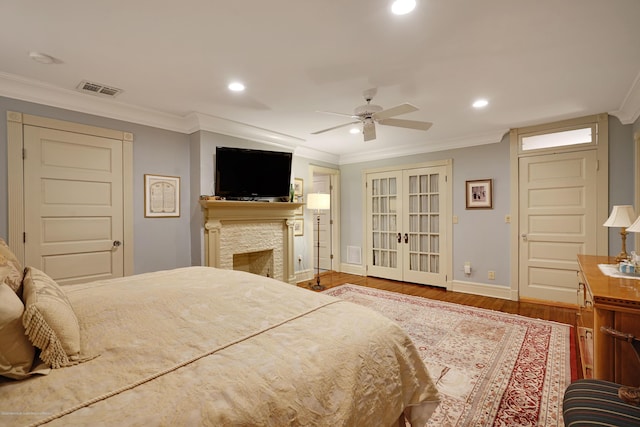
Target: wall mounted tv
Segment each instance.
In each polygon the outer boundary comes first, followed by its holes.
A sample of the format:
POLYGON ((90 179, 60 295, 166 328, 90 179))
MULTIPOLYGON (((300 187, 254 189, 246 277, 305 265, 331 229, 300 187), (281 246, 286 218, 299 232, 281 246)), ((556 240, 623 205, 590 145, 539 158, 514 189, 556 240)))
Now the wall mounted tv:
POLYGON ((215 162, 215 195, 229 199, 244 200, 252 200, 262 198, 281 198, 288 197, 290 190, 292 153, 227 147, 216 147, 215 162))

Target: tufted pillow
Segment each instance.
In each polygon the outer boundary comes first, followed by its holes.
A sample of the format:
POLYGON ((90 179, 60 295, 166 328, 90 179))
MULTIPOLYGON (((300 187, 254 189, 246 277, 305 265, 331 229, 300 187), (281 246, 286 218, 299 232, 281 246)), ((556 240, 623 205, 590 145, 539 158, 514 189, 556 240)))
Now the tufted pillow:
POLYGON ((26 267, 23 283, 23 300, 25 304, 25 312, 23 316, 23 324, 30 341, 37 347, 41 349, 40 359, 53 368, 58 368, 73 365, 80 362, 80 329, 78 320, 65 293, 55 281, 43 272, 33 267, 26 267))
POLYGON ((27 337, 22 322, 22 317, 24 310, 22 302, 12 289, 5 283, 0 283, 0 375, 14 379, 22 379, 28 377, 34 360, 35 350, 33 346, 27 337))
POLYGON ((20 288, 23 278, 23 271, 22 266, 4 240, 0 237, 0 284, 4 282, 15 292, 20 296, 20 288))

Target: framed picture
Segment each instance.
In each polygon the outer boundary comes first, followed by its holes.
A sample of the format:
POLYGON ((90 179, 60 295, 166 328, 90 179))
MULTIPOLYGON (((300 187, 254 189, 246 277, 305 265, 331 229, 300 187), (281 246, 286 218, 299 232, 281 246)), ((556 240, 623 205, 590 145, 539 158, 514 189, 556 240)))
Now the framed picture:
POLYGON ((304 234, 304 219, 302 218, 296 218, 294 221, 294 236, 303 236, 304 234))
POLYGON ((492 209, 492 179, 484 179, 482 180, 474 180, 466 181, 466 209, 472 209, 478 208, 481 209, 492 209))
POLYGON ((145 190, 144 195, 145 213, 145 217, 180 217, 180 177, 144 174, 144 186, 145 190))
POLYGON ((294 178, 294 194, 296 202, 298 202, 298 200, 301 200, 304 194, 303 181, 303 179, 299 178, 294 178))
MULTIPOLYGON (((304 195, 303 179, 299 178, 294 178, 294 202, 299 203, 303 203, 304 195)), ((299 215, 301 216, 304 214, 302 206, 295 210, 295 215, 299 215)), ((298 234, 301 235, 303 234, 298 234)))

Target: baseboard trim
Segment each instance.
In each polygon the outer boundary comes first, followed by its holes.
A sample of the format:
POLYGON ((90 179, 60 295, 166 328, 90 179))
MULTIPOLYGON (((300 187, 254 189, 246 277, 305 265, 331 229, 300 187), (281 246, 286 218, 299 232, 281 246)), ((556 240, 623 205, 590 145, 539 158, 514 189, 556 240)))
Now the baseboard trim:
POLYGON ((356 264, 342 263, 340 265, 340 271, 344 273, 352 274, 362 276, 366 276, 366 270, 364 266, 356 264))
POLYGON ((313 271, 306 269, 308 270, 304 270, 296 271, 295 274, 295 279, 296 283, 300 283, 302 282, 309 281, 313 279, 314 275, 313 271))
POLYGON ((450 290, 452 291, 476 295, 516 301, 518 300, 517 292, 514 296, 511 289, 507 287, 483 283, 459 281, 452 281, 450 290))
POLYGON ((548 300, 544 300, 532 298, 520 298, 520 301, 523 302, 537 304, 552 306, 562 308, 579 309, 577 302, 575 304, 548 300))

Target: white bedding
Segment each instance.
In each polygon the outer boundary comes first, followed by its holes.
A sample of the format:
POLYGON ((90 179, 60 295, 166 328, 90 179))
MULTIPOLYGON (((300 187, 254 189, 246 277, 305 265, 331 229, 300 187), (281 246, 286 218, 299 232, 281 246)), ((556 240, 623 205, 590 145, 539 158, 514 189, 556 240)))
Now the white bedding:
POLYGON ((19 381, 0 379, 0 425, 6 426, 48 423, 47 425, 138 425, 283 426, 287 425, 366 426, 390 426, 397 422, 403 411, 409 415, 413 425, 423 425, 438 403, 437 390, 410 339, 396 324, 367 308, 269 279, 241 272, 203 267, 190 267, 144 274, 124 278, 64 287, 81 325, 82 356, 97 357, 79 365, 52 370, 50 374, 19 381))

